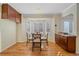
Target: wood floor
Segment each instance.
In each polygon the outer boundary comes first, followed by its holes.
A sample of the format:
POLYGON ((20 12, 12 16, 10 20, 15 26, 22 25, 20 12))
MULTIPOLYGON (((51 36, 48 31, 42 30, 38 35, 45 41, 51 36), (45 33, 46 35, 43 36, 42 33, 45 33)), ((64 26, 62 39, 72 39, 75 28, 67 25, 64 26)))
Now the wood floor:
POLYGON ((70 53, 66 51, 60 47, 56 44, 49 42, 48 46, 43 47, 41 52, 40 50, 39 52, 39 49, 35 49, 35 51, 32 51, 32 49, 31 44, 25 45, 27 44, 23 42, 21 43, 17 43, 11 47, 7 49, 1 53, 0 52, 0 56, 73 56, 77 54, 71 53, 70 53))

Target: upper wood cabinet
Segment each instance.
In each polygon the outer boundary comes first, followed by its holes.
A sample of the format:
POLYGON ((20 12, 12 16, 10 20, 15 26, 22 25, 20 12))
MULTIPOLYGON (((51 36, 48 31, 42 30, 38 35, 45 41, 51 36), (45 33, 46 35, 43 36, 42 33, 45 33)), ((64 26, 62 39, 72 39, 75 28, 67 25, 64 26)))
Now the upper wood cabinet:
POLYGON ((21 14, 18 12, 8 4, 2 4, 2 19, 9 19, 15 21, 17 23, 21 23, 21 14))
POLYGON ((21 14, 17 12, 16 13, 16 22, 19 23, 21 22, 21 14))
POLYGON ((2 4, 2 19, 8 19, 8 4, 2 4))

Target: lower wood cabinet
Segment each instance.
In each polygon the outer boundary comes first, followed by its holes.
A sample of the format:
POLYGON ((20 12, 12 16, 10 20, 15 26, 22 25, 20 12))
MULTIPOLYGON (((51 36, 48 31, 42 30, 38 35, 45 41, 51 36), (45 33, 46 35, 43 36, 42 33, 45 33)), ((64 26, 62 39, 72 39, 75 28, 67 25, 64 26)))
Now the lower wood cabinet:
POLYGON ((59 34, 55 34, 55 42, 61 47, 66 50, 70 52, 74 52, 75 54, 76 48, 76 36, 69 35, 61 34, 63 35, 59 34))

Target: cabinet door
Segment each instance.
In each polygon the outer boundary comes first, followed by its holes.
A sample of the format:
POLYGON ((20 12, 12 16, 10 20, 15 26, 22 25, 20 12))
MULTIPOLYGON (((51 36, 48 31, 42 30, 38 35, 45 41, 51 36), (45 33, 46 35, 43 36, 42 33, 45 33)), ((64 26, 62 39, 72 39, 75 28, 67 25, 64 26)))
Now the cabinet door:
POLYGON ((18 12, 13 8, 9 5, 7 4, 2 4, 2 19, 8 19, 16 22, 19 23, 21 22, 21 14, 18 12))
POLYGON ((2 4, 2 14, 1 18, 3 19, 7 19, 8 17, 8 4, 2 4))
POLYGON ((68 37, 68 51, 73 52, 75 52, 76 48, 76 37, 72 36, 74 37, 68 37))
POLYGON ((20 15, 17 11, 16 14, 16 23, 20 23, 21 21, 21 13, 20 15))
POLYGON ((15 11, 11 6, 8 6, 8 19, 15 21, 15 15, 16 17, 15 11))
POLYGON ((65 45, 67 45, 67 37, 63 36, 61 36, 62 43, 65 45))

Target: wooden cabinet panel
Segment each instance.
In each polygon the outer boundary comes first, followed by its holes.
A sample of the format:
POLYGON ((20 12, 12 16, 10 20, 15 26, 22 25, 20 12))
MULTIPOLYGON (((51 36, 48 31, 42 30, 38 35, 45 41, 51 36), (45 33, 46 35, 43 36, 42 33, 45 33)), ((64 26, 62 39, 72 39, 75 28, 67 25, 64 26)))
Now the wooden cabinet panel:
POLYGON ((75 38, 76 38, 74 35, 73 37, 69 37, 68 40, 68 49, 69 51, 73 51, 76 50, 76 42, 75 38))
POLYGON ((21 23, 21 14, 16 12, 16 21, 17 23, 21 23))
POLYGON ((9 19, 16 22, 17 23, 21 23, 21 14, 18 12, 13 8, 9 5, 7 4, 2 4, 2 19, 9 19))
POLYGON ((7 4, 3 4, 2 7, 2 14, 1 18, 3 19, 7 19, 8 17, 8 5, 7 4))
POLYGON ((55 34, 55 39, 56 43, 64 49, 70 52, 75 52, 76 48, 76 36, 71 36, 67 35, 69 36, 66 35, 66 37, 63 33, 63 35, 59 34, 55 34))
POLYGON ((14 20, 15 21, 16 16, 15 11, 12 7, 8 6, 8 19, 14 20))

